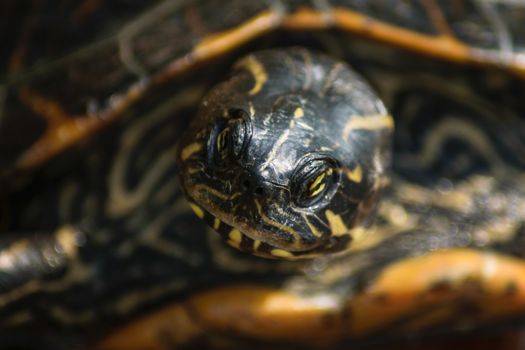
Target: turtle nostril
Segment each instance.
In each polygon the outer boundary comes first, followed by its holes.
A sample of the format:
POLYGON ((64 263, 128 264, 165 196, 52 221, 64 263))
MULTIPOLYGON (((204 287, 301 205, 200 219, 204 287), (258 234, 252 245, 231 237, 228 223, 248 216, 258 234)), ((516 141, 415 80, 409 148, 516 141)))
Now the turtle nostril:
POLYGON ((260 185, 257 180, 247 174, 245 174, 240 180, 240 185, 243 191, 247 194, 251 194, 257 196, 261 196, 265 193, 263 186, 260 185))

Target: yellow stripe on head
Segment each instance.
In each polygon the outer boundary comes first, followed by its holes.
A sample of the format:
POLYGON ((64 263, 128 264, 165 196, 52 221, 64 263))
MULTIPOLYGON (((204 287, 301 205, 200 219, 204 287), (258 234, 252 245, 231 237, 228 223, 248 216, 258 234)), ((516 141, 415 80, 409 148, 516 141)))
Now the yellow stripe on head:
POLYGON ((197 142, 193 143, 192 143, 182 149, 181 154, 181 159, 184 161, 191 157, 194 154, 198 152, 202 149, 202 144, 197 142))
POLYGON ((248 93, 253 96, 260 92, 263 87, 268 79, 267 73, 263 65, 253 56, 249 56, 243 60, 238 63, 238 67, 246 68, 251 74, 254 79, 254 85, 248 93))
POLYGON ((197 205, 193 203, 189 203, 190 206, 192 210, 195 214, 195 215, 201 219, 205 218, 204 217, 204 212, 202 208, 201 208, 197 205))
POLYGON ((282 249, 273 249, 272 251, 271 249, 271 254, 274 256, 282 258, 289 258, 293 257, 293 254, 289 252, 282 249))
POLYGON ((232 230, 229 234, 229 239, 233 242, 237 244, 240 244, 242 239, 242 235, 240 231, 237 229, 232 229, 232 230))
POLYGON ((348 233, 348 229, 344 223, 340 215, 336 214, 330 210, 326 210, 325 213, 327 219, 333 236, 337 236, 342 235, 348 233))
POLYGON ((355 169, 347 171, 346 174, 348 179, 356 183, 360 183, 361 182, 363 177, 363 173, 362 169, 360 165, 357 165, 355 169))
POLYGON ((220 227, 221 222, 218 218, 214 218, 213 229, 217 231, 220 227))

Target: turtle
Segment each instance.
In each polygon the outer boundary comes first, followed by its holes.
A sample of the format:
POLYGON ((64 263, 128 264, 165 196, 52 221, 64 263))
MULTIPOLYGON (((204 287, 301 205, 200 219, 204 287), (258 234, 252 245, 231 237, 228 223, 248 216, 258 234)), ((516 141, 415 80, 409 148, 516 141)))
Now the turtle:
POLYGON ((524 312, 525 157, 520 151, 525 143, 524 94, 525 9, 519 2, 505 1, 268 0, 107 2, 89 1, 23 4, 8 1, 1 5, 4 71, 0 94, 0 339, 6 348, 89 348, 108 349, 209 347, 232 348, 294 348, 386 344, 401 339, 490 330, 522 324, 524 312))

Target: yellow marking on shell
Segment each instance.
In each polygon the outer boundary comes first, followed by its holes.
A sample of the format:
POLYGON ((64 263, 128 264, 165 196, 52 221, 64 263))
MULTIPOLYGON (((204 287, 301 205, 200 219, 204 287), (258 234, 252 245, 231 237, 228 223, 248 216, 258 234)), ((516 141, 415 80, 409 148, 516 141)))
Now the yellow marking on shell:
POLYGON ((12 316, 8 317, 8 318, 3 320, 3 323, 8 326, 20 326, 18 325, 29 323, 32 319, 33 321, 33 315, 31 312, 27 311, 23 311, 16 313, 12 316))
POLYGON ((182 149, 181 154, 181 159, 184 161, 188 159, 194 154, 198 152, 202 149, 202 144, 197 142, 193 143, 192 143, 182 149))
POLYGON ((181 260, 194 262, 196 259, 195 255, 180 244, 162 235, 165 228, 169 226, 173 218, 173 213, 180 213, 192 208, 184 198, 179 197, 172 205, 165 204, 156 212, 154 217, 142 217, 138 216, 133 218, 133 226, 141 228, 141 235, 135 240, 129 240, 118 249, 116 253, 119 257, 127 257, 135 253, 136 249, 140 246, 146 246, 154 250, 159 254, 169 256, 181 260))
POLYGON ((298 107, 294 112, 294 118, 300 118, 304 117, 304 110, 300 107, 298 107))
POLYGON ((289 125, 290 128, 294 128, 295 126, 295 121, 293 120, 291 120, 289 124, 289 125))
POLYGON ((353 228, 350 231, 350 235, 352 239, 352 241, 357 241, 363 238, 368 232, 364 227, 360 226, 353 228))
MULTIPOLYGON (((180 196, 178 194, 180 189, 178 181, 169 181, 163 185, 161 185, 159 189, 153 198, 153 202, 155 202, 155 205, 159 205, 159 207, 164 208, 172 198, 176 198, 180 196)), ((91 212, 93 214, 89 216, 93 218, 96 214, 96 208, 94 207, 91 212)), ((93 204, 96 205, 96 203, 93 204)))
MULTIPOLYGON (((133 132, 126 134, 126 140, 122 143, 118 154, 114 159, 113 166, 109 175, 109 197, 106 203, 106 207, 107 215, 113 218, 118 218, 129 213, 140 204, 144 202, 155 186, 158 186, 160 179, 173 164, 177 153, 175 146, 162 151, 148 167, 148 171, 143 171, 140 182, 132 185, 128 185, 126 180, 129 175, 129 165, 133 160, 131 155, 135 153, 129 151, 132 147, 136 146, 135 142, 141 139, 134 139, 134 136, 141 136, 133 132)), ((131 131, 138 131, 134 127, 131 131)))
POLYGON ((127 180, 130 175, 128 170, 136 164, 133 156, 137 153, 129 150, 140 150, 144 148, 141 143, 149 132, 158 128, 159 124, 171 118, 173 110, 180 110, 196 104, 202 97, 203 89, 199 86, 189 86, 185 90, 167 101, 150 113, 128 127, 125 132, 120 138, 120 143, 117 154, 113 158, 112 166, 107 179, 109 192, 105 207, 106 214, 114 220, 128 214, 147 200, 161 182, 162 177, 174 166, 174 160, 182 149, 174 144, 163 149, 153 156, 147 156, 147 169, 143 165, 139 167, 141 172, 140 181, 131 183, 127 180))
POLYGON ((214 218, 213 229, 217 231, 220 227, 221 222, 218 218, 214 218))
POLYGON ((388 203, 388 206, 385 202, 384 206, 387 211, 386 215, 391 224, 399 227, 403 227, 409 224, 410 219, 409 215, 403 206, 398 204, 388 203))
POLYGON ((413 204, 420 204, 424 205, 428 203, 432 203, 437 206, 458 211, 463 213, 467 213, 474 209, 473 190, 467 183, 456 190, 448 193, 441 193, 437 191, 431 191, 426 188, 412 184, 406 184, 401 188, 395 190, 403 200, 413 204))
POLYGON ((386 129, 390 129, 394 127, 394 123, 393 118, 389 115, 382 115, 360 116, 350 116, 349 120, 344 127, 342 134, 345 140, 353 130, 371 130, 386 129))
POLYGON ((189 203, 190 206, 192 210, 195 214, 195 215, 201 219, 205 218, 204 217, 204 213, 203 209, 198 206, 197 205, 193 203, 189 203))
POLYGON ((231 194, 228 199, 231 200, 233 200, 238 197, 243 193, 240 192, 236 192, 232 194, 231 194))
POLYGON ((261 243, 261 241, 259 240, 254 240, 253 246, 253 250, 256 251, 257 251, 261 243))
POLYGON ((330 210, 329 209, 324 212, 326 213, 325 214, 327 219, 333 236, 339 236, 348 233, 349 231, 345 224, 344 223, 340 215, 336 214, 330 210))
POLYGON ((259 201, 255 200, 256 207, 260 217, 261 217, 264 222, 284 232, 286 232, 292 235, 297 243, 298 243, 299 239, 299 235, 295 230, 290 227, 275 221, 271 219, 263 212, 260 204, 259 201))
POLYGON ((500 153, 494 148, 494 144, 480 126, 470 122, 454 118, 446 118, 437 125, 433 127, 432 132, 426 137, 420 152, 410 161, 417 162, 417 166, 428 167, 435 161, 437 156, 439 156, 445 142, 456 137, 469 143, 469 147, 475 148, 475 151, 489 163, 492 171, 496 177, 507 174, 509 170, 507 163, 500 155, 500 153))
POLYGON ((54 306, 49 309, 50 314, 52 315, 54 319, 59 320, 64 323, 71 324, 69 325, 76 324, 82 324, 93 320, 97 316, 93 310, 86 310, 82 312, 78 311, 71 311, 65 308, 58 306, 54 306))
POLYGON ((355 169, 347 171, 346 174, 348 179, 356 183, 360 183, 361 182, 363 177, 363 173, 362 169, 360 165, 357 165, 355 169))
POLYGON ((289 258, 293 257, 293 254, 285 250, 281 249, 273 249, 272 251, 271 249, 271 254, 274 256, 282 258, 289 258))
POLYGON ((253 56, 249 56, 240 62, 235 66, 247 69, 251 73, 253 77, 255 82, 253 88, 248 92, 251 96, 255 95, 260 92, 264 85, 268 79, 267 73, 263 65, 253 56))

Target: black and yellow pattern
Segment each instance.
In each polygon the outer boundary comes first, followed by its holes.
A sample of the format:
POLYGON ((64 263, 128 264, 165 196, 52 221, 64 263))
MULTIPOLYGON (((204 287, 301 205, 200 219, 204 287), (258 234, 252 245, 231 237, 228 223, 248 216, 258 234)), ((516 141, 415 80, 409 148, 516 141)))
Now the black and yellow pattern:
POLYGON ((0 7, 2 48, 0 55, 0 249, 0 344, 6 348, 76 348, 110 334, 99 348, 180 348, 218 344, 247 349, 262 343, 271 347, 353 345, 430 333, 438 329, 457 332, 523 319, 525 312, 525 266, 523 262, 525 141, 523 64, 525 11, 517 1, 364 1, 344 0, 310 1, 181 0, 127 1, 5 1, 0 7), (391 134, 394 146, 392 176, 388 175, 391 134), (223 79, 227 81, 205 96, 209 86, 223 79), (347 66, 348 61, 365 79, 358 78, 347 66), (112 333, 130 319, 138 321, 112 333), (138 316, 160 309, 143 319, 138 316))
POLYGON ((182 184, 197 215, 202 218, 211 215, 205 222, 218 231, 230 245, 260 256, 284 258, 311 257, 322 253, 347 251, 358 237, 352 234, 353 230, 363 225, 373 214, 376 201, 388 175, 390 155, 390 140, 393 128, 393 120, 377 97, 361 78, 343 63, 305 49, 290 49, 265 51, 247 56, 234 65, 236 69, 229 80, 220 84, 205 97, 199 112, 192 122, 181 143, 180 163, 182 184), (289 75, 294 71, 305 72, 300 75, 289 75), (233 115, 234 110, 243 110, 233 115))

